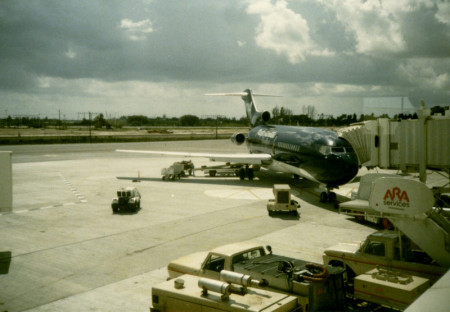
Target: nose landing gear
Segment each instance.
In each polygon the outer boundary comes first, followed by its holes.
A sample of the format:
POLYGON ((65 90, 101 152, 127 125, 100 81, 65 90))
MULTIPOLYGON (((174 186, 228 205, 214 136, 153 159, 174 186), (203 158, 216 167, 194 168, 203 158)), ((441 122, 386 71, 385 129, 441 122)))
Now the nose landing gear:
POLYGON ((327 191, 326 192, 324 191, 320 193, 320 200, 318 200, 322 203, 333 203, 335 208, 337 209, 339 206, 337 201, 337 197, 335 192, 330 191, 331 188, 327 187, 327 191))

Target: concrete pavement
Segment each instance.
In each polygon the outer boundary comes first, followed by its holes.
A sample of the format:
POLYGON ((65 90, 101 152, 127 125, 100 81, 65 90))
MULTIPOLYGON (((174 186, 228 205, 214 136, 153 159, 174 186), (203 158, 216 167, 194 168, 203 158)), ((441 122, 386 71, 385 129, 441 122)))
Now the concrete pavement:
MULTIPOLYGON (((237 178, 205 177, 201 174, 174 182, 162 182, 159 170, 181 159, 116 153, 115 148, 144 148, 187 151, 241 152, 246 149, 224 141, 186 141, 180 142, 133 144, 116 144, 71 146, 21 147, 13 154, 14 212, 0 215, 0 251, 11 251, 12 257, 8 273, 0 276, 0 311, 81 311, 149 311, 151 286, 167 278, 165 267, 170 260, 195 251, 206 250, 235 241, 252 240, 272 245, 274 252, 321 263, 322 250, 336 243, 363 239, 374 230, 336 212, 332 206, 320 204, 313 185, 307 181, 294 181, 284 175, 261 173, 255 181, 241 181, 237 178), (266 208, 266 200, 272 196, 272 186, 276 183, 290 183, 302 206, 300 219, 287 216, 269 217, 266 208), (142 208, 138 213, 112 215, 110 203, 118 187, 135 185, 142 194, 142 208), (141 183, 132 183, 139 173, 141 183)), ((209 162, 203 159, 192 159, 197 167, 209 162)))

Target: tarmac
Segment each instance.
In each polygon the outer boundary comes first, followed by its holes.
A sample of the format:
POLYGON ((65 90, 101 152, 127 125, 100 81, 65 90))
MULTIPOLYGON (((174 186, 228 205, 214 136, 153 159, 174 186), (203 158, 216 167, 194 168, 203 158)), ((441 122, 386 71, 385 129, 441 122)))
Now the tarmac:
MULTIPOLYGON (((0 311, 150 311, 152 286, 168 279, 166 264, 180 256, 234 242, 252 240, 264 245, 271 245, 275 253, 321 263, 323 250, 338 243, 364 240, 366 236, 376 230, 372 225, 359 223, 349 216, 339 214, 332 204, 320 204, 316 185, 306 180, 295 180, 286 175, 262 171, 257 173, 254 181, 242 181, 237 177, 208 177, 198 170, 195 175, 175 181, 161 181, 161 169, 183 159, 141 154, 117 153, 115 149, 137 149, 210 152, 246 152, 246 146, 237 146, 226 140, 105 144, 0 146, 0 150, 13 150, 13 212, 0 214, 0 254, 11 254, 10 264, 4 265, 0 277, 0 311), (267 200, 273 197, 272 184, 289 184, 301 206, 299 217, 285 215, 269 216, 266 207, 267 200), (118 188, 123 186, 136 186, 142 195, 142 209, 135 213, 112 214, 111 201, 118 188)), ((341 187, 338 194, 347 196, 358 187, 357 179, 354 183, 341 187)), ((197 169, 202 165, 217 165, 204 158, 192 159, 197 169)))

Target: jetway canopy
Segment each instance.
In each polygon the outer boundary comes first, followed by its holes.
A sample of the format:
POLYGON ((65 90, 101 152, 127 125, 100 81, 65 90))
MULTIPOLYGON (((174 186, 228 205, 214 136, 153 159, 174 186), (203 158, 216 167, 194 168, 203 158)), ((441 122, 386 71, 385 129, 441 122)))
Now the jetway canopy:
POLYGON ((429 109, 422 109, 418 119, 397 121, 386 119, 387 118, 369 121, 340 130, 340 135, 348 141, 353 147, 358 156, 361 165, 368 167, 377 167, 389 169, 400 169, 405 172, 412 171, 420 171, 421 166, 428 169, 449 171, 450 165, 450 115, 448 110, 446 116, 429 116, 429 109))

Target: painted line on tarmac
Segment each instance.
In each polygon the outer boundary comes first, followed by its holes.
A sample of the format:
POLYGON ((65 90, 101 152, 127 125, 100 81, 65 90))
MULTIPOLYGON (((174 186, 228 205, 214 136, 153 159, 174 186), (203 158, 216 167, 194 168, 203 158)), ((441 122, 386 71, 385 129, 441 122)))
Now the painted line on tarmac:
POLYGON ((55 204, 55 205, 41 207, 35 208, 24 209, 15 211, 7 212, 0 213, 0 216, 8 215, 13 214, 22 214, 34 211, 44 210, 56 208, 60 207, 64 207, 77 205, 83 203, 83 201, 79 201, 81 202, 71 202, 59 204, 55 204))
POLYGON ((79 202, 86 203, 87 201, 84 196, 80 193, 76 187, 72 185, 72 183, 64 177, 62 173, 59 173, 60 176, 63 181, 63 182, 78 199, 79 202))

